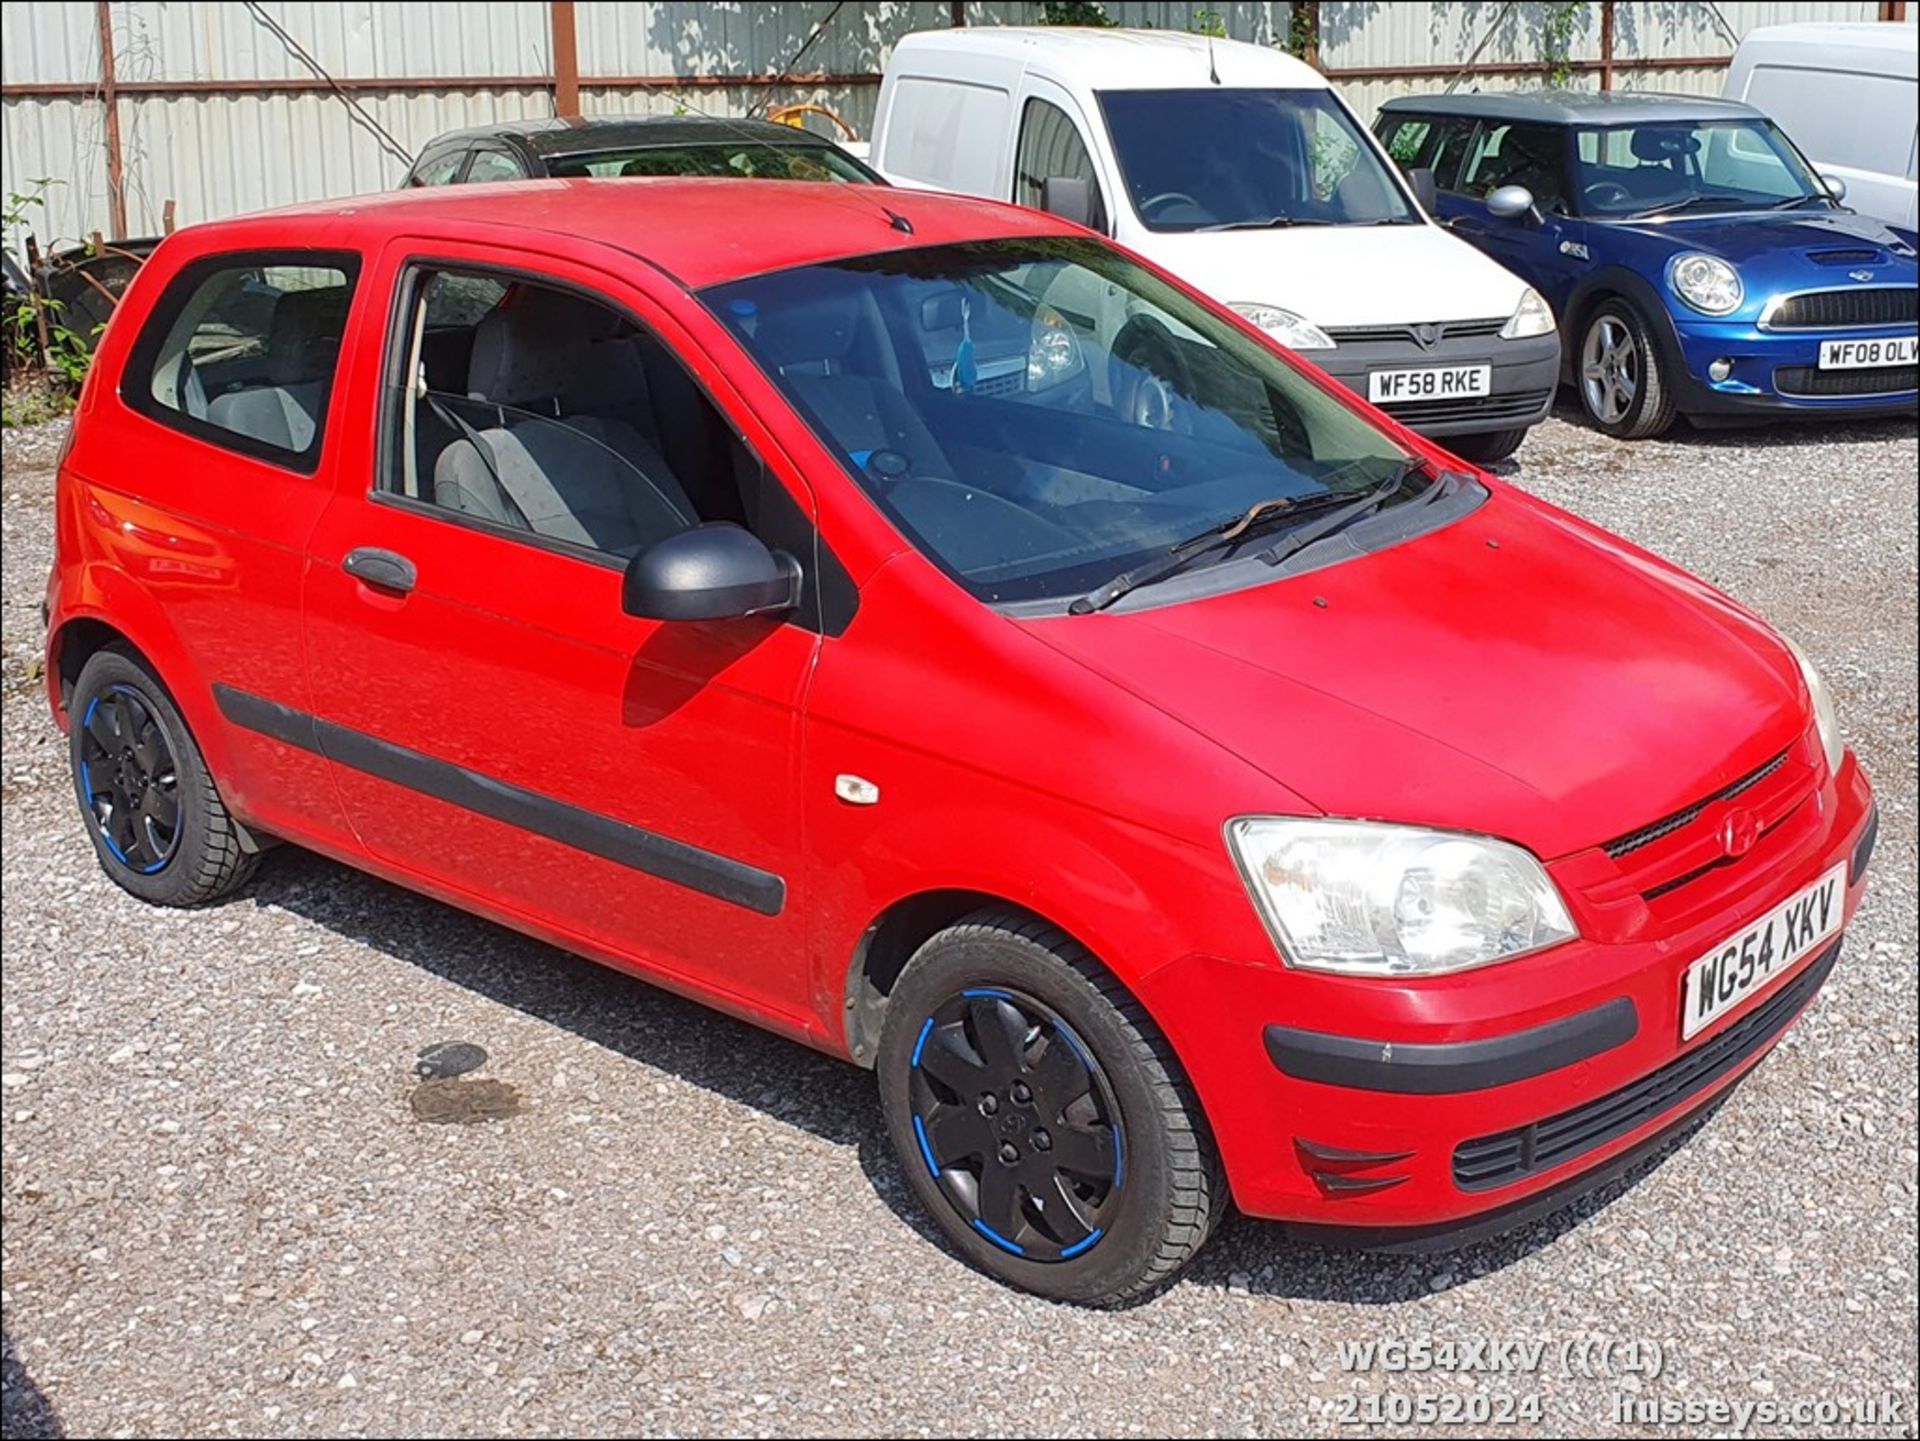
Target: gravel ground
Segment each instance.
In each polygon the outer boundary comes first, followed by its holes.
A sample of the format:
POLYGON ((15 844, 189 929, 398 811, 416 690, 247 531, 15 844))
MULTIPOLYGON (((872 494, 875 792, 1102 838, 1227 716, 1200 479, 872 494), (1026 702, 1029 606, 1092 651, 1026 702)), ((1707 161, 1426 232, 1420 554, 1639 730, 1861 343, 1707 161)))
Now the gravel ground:
POLYGON ((1852 736, 1879 785, 1885 819, 1875 881, 1840 969, 1813 1011, 1722 1110, 1641 1175, 1508 1239, 1426 1259, 1382 1258, 1290 1245, 1276 1227, 1232 1219, 1187 1278, 1159 1299, 1118 1315, 1061 1309, 999 1288, 958 1263, 914 1212, 889 1155, 868 1075, 332 863, 282 850, 239 899, 190 914, 143 909, 100 876, 75 817, 60 744, 34 681, 55 433, 8 434, 4 478, 4 1277, 6 1434, 617 1433, 1351 1433, 1368 1409, 1494 1394, 1521 1409, 1511 1434, 1621 1433, 1615 1399, 1757 1403, 1895 1398, 1894 1425, 1807 1427, 1791 1434, 1914 1434, 1916 1354, 1916 439, 1911 423, 1680 438, 1626 447, 1555 420, 1523 450, 1517 481, 1707 575, 1800 637, 1829 674, 1852 736), (449 1039, 484 1045, 501 1119, 475 1125, 423 1125, 410 1065, 420 1047, 449 1039), (1546 1342, 1543 1369, 1488 1376, 1342 1369, 1339 1342, 1546 1342), (1659 1376, 1563 1377, 1561 1347, 1587 1338, 1659 1344, 1659 1376))

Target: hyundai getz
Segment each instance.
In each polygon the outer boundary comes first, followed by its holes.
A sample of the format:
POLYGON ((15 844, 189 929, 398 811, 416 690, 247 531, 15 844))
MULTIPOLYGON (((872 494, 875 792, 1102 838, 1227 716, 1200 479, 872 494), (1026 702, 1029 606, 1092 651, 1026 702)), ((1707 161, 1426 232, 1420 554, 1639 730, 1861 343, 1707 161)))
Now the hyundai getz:
POLYGON ((111 878, 149 902, 187 906, 232 893, 276 840, 310 847, 870 1067, 907 1181, 963 1257, 1014 1286, 1086 1304, 1125 1303, 1177 1274, 1229 1206, 1352 1239, 1413 1244, 1510 1223, 1615 1169, 1716 1101, 1779 1037, 1829 976, 1872 849, 1874 804, 1817 673, 1786 639, 1708 585, 1447 455, 1161 270, 1052 215, 981 201, 784 181, 553 180, 337 202, 182 230, 140 272, 104 338, 61 465, 45 671, 86 827, 111 878), (1120 357, 1062 296, 1119 291, 1159 341, 1120 357), (1027 337, 1016 384, 960 385, 983 335, 1027 337), (1169 404, 1150 426, 1112 408, 1142 364, 1169 404))

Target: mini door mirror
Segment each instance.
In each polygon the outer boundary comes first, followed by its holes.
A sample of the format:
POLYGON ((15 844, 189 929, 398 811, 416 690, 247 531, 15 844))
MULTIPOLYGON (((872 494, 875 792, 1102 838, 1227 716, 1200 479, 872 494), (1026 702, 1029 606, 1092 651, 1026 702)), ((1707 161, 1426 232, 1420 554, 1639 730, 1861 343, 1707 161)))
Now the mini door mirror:
POLYGON ((1518 185, 1500 186, 1486 196, 1485 205, 1489 215, 1502 220, 1527 219, 1530 223, 1539 224, 1540 218, 1532 193, 1528 188, 1518 185))
POLYGON ((1041 209, 1082 226, 1091 226, 1093 217, 1092 190, 1087 179, 1062 176, 1048 176, 1042 182, 1041 209))
POLYGON ((1827 193, 1836 204, 1845 202, 1848 192, 1848 187, 1844 179, 1837 175, 1828 173, 1821 173, 1819 177, 1827 193))
POLYGON ((1417 167, 1404 172, 1416 199, 1423 209, 1431 213, 1436 207, 1438 194, 1436 178, 1433 169, 1426 167, 1417 167))
POLYGON ((801 567, 789 554, 771 552, 755 535, 732 523, 712 522, 674 533, 635 555, 625 570, 622 593, 623 610, 637 617, 667 621, 712 621, 776 613, 794 608, 799 601, 801 567))

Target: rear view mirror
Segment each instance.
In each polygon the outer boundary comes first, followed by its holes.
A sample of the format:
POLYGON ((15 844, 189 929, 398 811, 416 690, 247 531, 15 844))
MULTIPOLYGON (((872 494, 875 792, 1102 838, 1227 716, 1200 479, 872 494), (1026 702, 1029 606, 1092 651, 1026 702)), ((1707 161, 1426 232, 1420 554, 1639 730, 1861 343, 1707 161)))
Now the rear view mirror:
POLYGON ((1837 175, 1823 172, 1819 177, 1826 191, 1836 204, 1845 202, 1848 192, 1848 187, 1844 179, 1837 175))
POLYGON ((1534 198, 1530 190, 1521 185, 1506 185, 1496 189, 1487 195, 1485 205, 1488 213, 1496 219, 1509 220, 1526 218, 1530 223, 1539 224, 1541 218, 1535 206, 1534 198))
POLYGON ((962 298, 960 290, 956 286, 923 300, 921 308, 921 322, 923 330, 946 330, 959 329, 962 324, 962 298))
POLYGON ((1091 226, 1093 215, 1092 190, 1089 182, 1081 177, 1049 176, 1042 181, 1041 209, 1082 226, 1091 226))
POLYGON ((794 608, 800 599, 800 565, 790 556, 770 551, 758 538, 735 524, 714 521, 671 534, 634 556, 625 570, 622 592, 623 611, 633 616, 668 621, 712 621, 776 613, 794 608))
POLYGON ((1438 193, 1436 177, 1432 169, 1425 167, 1418 167, 1406 171, 1406 177, 1417 201, 1423 209, 1432 212, 1436 206, 1438 193))

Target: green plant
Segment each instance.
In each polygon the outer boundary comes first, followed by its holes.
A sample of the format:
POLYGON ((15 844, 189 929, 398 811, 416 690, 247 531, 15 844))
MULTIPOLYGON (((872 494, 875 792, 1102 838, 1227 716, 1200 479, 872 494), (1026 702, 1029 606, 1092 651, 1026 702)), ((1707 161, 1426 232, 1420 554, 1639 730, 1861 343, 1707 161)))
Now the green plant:
POLYGON ((1550 87, 1565 87, 1571 80, 1574 73, 1570 58, 1572 41, 1580 19, 1587 6, 1583 0, 1564 0, 1564 2, 1545 5, 1541 23, 1542 58, 1547 64, 1546 80, 1550 87))
POLYGON ((1308 59, 1318 52, 1318 24, 1317 7, 1295 0, 1290 6, 1287 32, 1280 45, 1285 52, 1297 58, 1308 59))
MULTIPOLYGON (((76 391, 85 377, 91 357, 91 339, 66 323, 62 301, 42 295, 36 303, 19 304, 8 317, 4 342, 8 349, 10 365, 31 365, 37 357, 48 373, 69 391, 76 391), (44 348, 40 342, 42 323, 45 336, 44 348)), ((65 182, 48 176, 30 180, 26 191, 7 192, 0 214, 0 242, 11 248, 18 232, 26 229, 34 209, 44 210, 48 188, 65 182)), ((19 423, 19 413, 16 409, 10 423, 19 423)), ((95 326, 95 337, 102 327, 95 326)))
POLYGON ((1086 26, 1111 29, 1116 23, 1107 14, 1098 0, 1044 0, 1042 7, 1043 24, 1065 26, 1086 26))
POLYGON ((1203 7, 1195 10, 1191 14, 1187 28, 1190 33, 1223 39, 1229 37, 1225 18, 1221 12, 1211 8, 1203 7))

